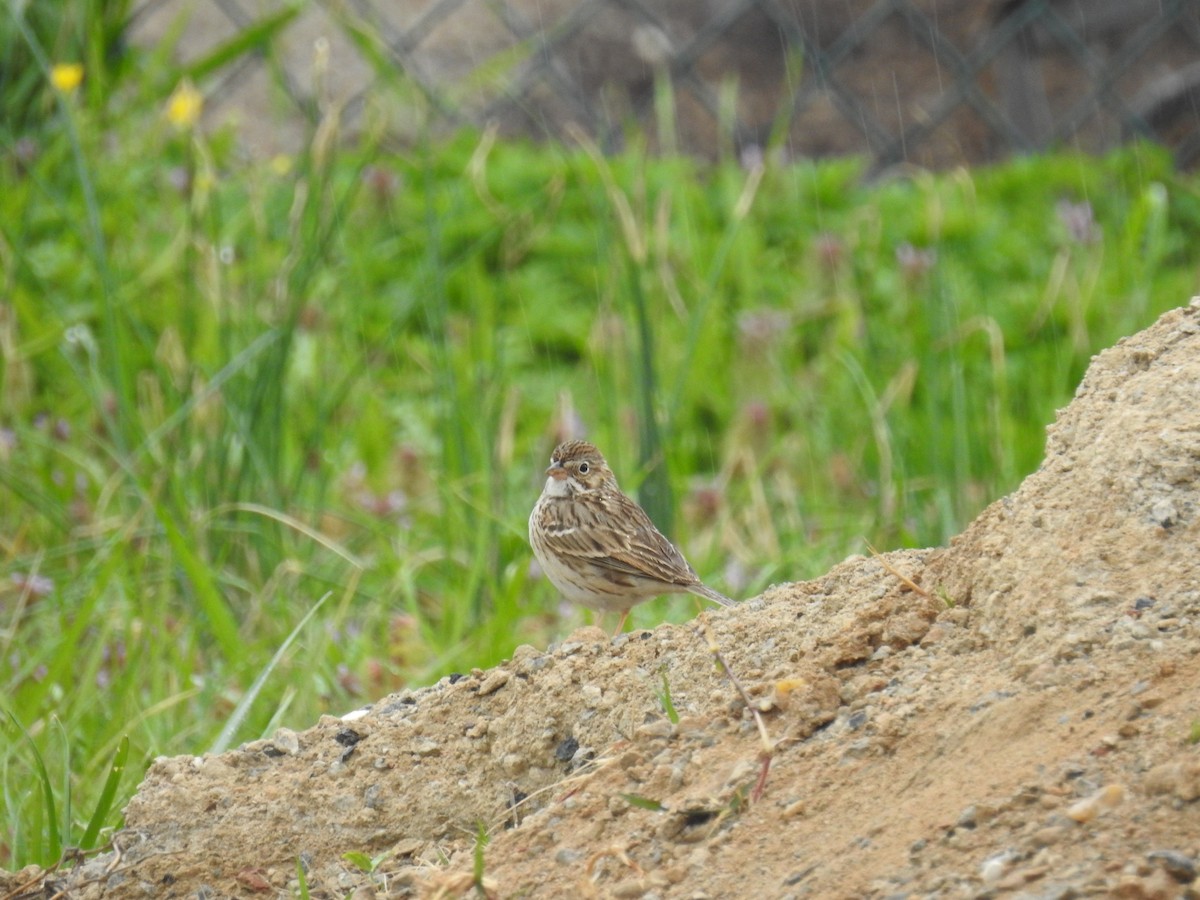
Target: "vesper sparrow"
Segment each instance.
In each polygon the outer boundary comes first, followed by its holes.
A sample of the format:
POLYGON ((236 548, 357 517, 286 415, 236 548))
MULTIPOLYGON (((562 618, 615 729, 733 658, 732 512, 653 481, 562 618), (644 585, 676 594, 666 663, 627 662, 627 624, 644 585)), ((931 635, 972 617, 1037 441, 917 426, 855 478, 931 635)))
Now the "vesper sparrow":
POLYGON ((689 592, 725 606, 734 606, 734 601, 704 585, 678 549, 655 526, 642 508, 622 492, 602 454, 589 442, 574 440, 562 443, 553 451, 545 485, 529 519, 529 542, 545 574, 568 600, 602 612, 617 610, 622 614, 615 633, 620 634, 632 606, 658 595, 689 592))

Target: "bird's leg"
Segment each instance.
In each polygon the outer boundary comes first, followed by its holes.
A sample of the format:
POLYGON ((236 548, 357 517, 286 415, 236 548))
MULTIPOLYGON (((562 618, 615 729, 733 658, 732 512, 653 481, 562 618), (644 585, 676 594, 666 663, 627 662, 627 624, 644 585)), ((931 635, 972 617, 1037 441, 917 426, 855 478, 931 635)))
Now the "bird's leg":
POLYGON ((630 609, 621 610, 621 614, 615 631, 613 635, 614 638, 618 636, 622 633, 625 623, 631 611, 630 609))

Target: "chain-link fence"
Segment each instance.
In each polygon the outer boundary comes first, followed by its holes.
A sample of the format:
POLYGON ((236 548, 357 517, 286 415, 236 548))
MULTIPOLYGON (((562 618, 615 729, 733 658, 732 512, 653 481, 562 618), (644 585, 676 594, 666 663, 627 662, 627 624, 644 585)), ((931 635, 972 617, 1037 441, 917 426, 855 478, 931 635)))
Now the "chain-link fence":
MULTIPOLYGON (((351 126, 380 121, 401 138, 469 124, 495 123, 508 132, 556 138, 578 125, 606 147, 619 146, 636 129, 657 146, 710 156, 779 147, 792 155, 870 154, 880 167, 905 162, 939 167, 1063 145, 1098 151, 1137 135, 1168 143, 1184 166, 1200 160, 1200 4, 1193 0, 564 0, 311 0, 255 53, 228 67, 210 91, 209 116, 238 115, 258 149, 288 149, 324 102, 337 102, 351 126)), ((131 35, 139 42, 161 41, 186 14, 179 54, 195 58, 279 12, 280 0, 145 0, 131 35)))

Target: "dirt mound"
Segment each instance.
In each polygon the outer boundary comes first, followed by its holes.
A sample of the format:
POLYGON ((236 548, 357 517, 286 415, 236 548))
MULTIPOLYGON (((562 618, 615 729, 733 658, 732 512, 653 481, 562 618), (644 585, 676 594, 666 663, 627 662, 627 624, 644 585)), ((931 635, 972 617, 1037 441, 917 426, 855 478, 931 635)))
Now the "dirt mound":
POLYGON ((0 878, 0 893, 65 885, 74 897, 296 895, 298 859, 313 897, 472 895, 476 865, 494 896, 679 898, 852 896, 1197 897, 1200 829, 1200 300, 1096 357, 1074 400, 1051 429, 1045 463, 1012 495, 993 504, 948 548, 851 559, 812 582, 778 586, 734 609, 704 612, 695 628, 666 625, 610 641, 598 629, 582 629, 546 651, 522 645, 504 665, 391 696, 354 721, 331 719, 217 756, 157 760, 131 804, 115 852, 48 880, 37 870, 0 878), (774 748, 762 795, 763 741, 737 690, 714 662, 710 639, 761 711, 774 748), (379 858, 370 874, 342 856, 349 850, 379 858), (486 848, 474 849, 480 822, 492 833, 486 848))

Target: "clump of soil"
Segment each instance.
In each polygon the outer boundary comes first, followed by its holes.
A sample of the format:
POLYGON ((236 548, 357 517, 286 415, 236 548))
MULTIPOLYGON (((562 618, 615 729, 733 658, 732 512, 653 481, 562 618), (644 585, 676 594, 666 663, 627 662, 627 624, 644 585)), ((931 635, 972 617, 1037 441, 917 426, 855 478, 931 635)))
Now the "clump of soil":
POLYGON ((356 720, 325 719, 304 732, 287 731, 218 756, 159 759, 129 806, 114 851, 68 872, 0 874, 0 898, 66 887, 72 897, 296 896, 298 860, 312 897, 476 896, 477 864, 490 896, 684 898, 842 896, 1200 897, 1200 343, 1200 300, 1096 357, 1074 399, 1050 430, 1045 463, 1013 494, 993 504, 947 548, 850 559, 815 581, 779 586, 735 608, 706 612, 691 626, 664 626, 611 639, 596 628, 581 629, 547 651, 523 645, 503 665, 386 698, 356 720), (714 660, 711 641, 761 713, 772 744, 770 758, 746 703, 714 660), (377 860, 371 873, 343 856, 351 850, 377 860), (475 847, 481 822, 491 841, 475 847))

